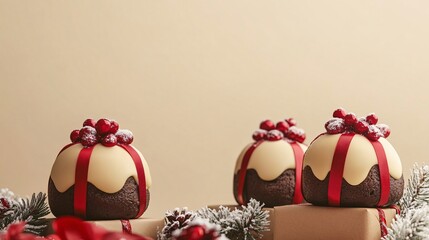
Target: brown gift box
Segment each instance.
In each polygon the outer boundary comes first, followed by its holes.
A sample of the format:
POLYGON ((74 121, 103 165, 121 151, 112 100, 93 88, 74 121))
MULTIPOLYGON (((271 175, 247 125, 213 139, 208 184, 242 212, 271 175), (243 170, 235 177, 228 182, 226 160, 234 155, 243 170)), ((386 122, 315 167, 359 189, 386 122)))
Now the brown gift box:
MULTIPOLYGON (((157 234, 158 230, 161 231, 164 226, 164 219, 156 219, 141 218, 137 219, 133 219, 129 220, 132 228, 132 233, 140 235, 154 239, 157 239, 157 234)), ((93 223, 98 226, 100 226, 110 231, 118 232, 122 232, 122 225, 120 220, 102 220, 98 221, 86 221, 93 223)), ((48 229, 44 235, 52 234, 53 232, 50 224, 48 224, 48 229)), ((49 219, 50 223, 56 219, 49 219)))
MULTIPOLYGON (((286 240, 290 239, 297 240, 303 239, 307 240, 318 239, 326 239, 333 240, 337 239, 360 240, 375 240, 381 238, 381 232, 379 220, 379 215, 377 209, 373 208, 352 208, 330 207, 322 207, 305 204, 294 205, 275 207, 272 226, 274 240, 286 240)), ((389 227, 396 213, 395 209, 388 208, 383 209, 388 227, 389 227)))
MULTIPOLYGON (((381 237, 381 232, 378 211, 374 208, 355 208, 325 207, 315 206, 308 204, 302 204, 298 205, 294 205, 280 206, 272 208, 265 208, 263 209, 269 211, 270 231, 264 232, 262 240, 326 240, 344 239, 351 240, 379 240, 381 237)), ((383 210, 389 227, 396 213, 395 209, 388 208, 383 210)), ((240 207, 236 205, 223 205, 232 209, 240 207)), ((214 209, 218 209, 219 205, 209 207, 214 209)))

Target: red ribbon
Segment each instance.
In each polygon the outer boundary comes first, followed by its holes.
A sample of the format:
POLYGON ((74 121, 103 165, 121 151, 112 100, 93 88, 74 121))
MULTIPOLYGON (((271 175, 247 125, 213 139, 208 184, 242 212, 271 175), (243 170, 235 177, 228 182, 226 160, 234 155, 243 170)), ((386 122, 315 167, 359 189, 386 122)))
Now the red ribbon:
POLYGON ((247 169, 249 162, 251 156, 254 151, 264 140, 261 140, 254 143, 248 148, 243 157, 240 170, 238 183, 237 196, 238 203, 243 206, 245 203, 243 195, 244 190, 245 180, 247 169))
POLYGON ((385 216, 385 214, 383 210, 379 208, 377 208, 378 213, 379 217, 379 222, 380 226, 381 236, 382 237, 386 236, 388 233, 387 226, 387 222, 385 216))
POLYGON ((88 171, 90 158, 94 147, 90 147, 88 148, 83 148, 79 153, 76 165, 75 176, 74 199, 74 214, 84 219, 86 216, 87 185, 88 171))
MULTIPOLYGON (((302 164, 303 158, 304 153, 301 147, 295 142, 290 143, 294 153, 295 163, 295 176, 296 180, 295 185, 295 189, 293 199, 294 204, 300 203, 303 201, 303 197, 301 189, 302 164)), ((237 200, 240 205, 244 205, 245 203, 244 196, 243 196, 246 174, 248 165, 251 157, 254 151, 264 140, 261 140, 254 143, 248 148, 243 157, 240 169, 238 184, 237 195, 237 200)))
MULTIPOLYGON (((340 206, 341 195, 341 191, 343 176, 345 162, 350 144, 355 134, 353 133, 346 133, 341 135, 337 143, 333 158, 330 172, 330 176, 328 186, 328 204, 332 206, 340 206)), ((388 201, 389 196, 390 192, 390 176, 387 159, 384 149, 381 143, 377 141, 370 141, 374 149, 377 158, 380 176, 381 193, 379 203, 378 201, 377 206, 384 206, 388 201)))
POLYGON ((301 178, 302 180, 302 169, 303 159, 304 153, 300 145, 295 142, 291 143, 290 143, 294 153, 295 163, 295 188, 293 200, 293 204, 298 204, 302 202, 303 200, 303 196, 301 188, 302 183, 301 178))
MULTIPOLYGON (((79 153, 76 165, 75 176, 74 199, 74 214, 84 219, 86 218, 87 187, 88 179, 88 171, 91 154, 94 146, 87 148, 83 148, 79 153)), ((118 145, 129 153, 134 162, 137 171, 139 191, 139 211, 135 218, 139 217, 144 213, 146 206, 147 199, 146 198, 146 182, 143 164, 141 159, 139 155, 136 150, 132 147, 128 145, 118 145)), ((61 151, 63 151, 74 144, 69 144, 64 147, 61 151)))
POLYGON ((123 233, 132 234, 132 228, 129 220, 120 220, 121 222, 122 227, 122 231, 123 233))
POLYGON ((377 157, 380 176, 381 189, 380 198, 379 202, 378 202, 377 206, 383 206, 387 204, 389 198, 390 192, 390 176, 387 159, 384 149, 382 145, 379 141, 370 141, 375 151, 377 157))
POLYGON ((135 218, 138 218, 143 214, 146 209, 146 205, 147 201, 146 196, 146 181, 144 169, 142 161, 139 155, 135 149, 129 145, 118 145, 127 151, 129 153, 133 160, 136 168, 138 178, 139 194, 139 211, 135 218))
POLYGON ((342 134, 339 139, 337 143, 332 162, 331 166, 330 175, 328 186, 328 201, 329 205, 334 206, 339 206, 340 204, 341 189, 344 169, 345 162, 349 146, 351 141, 355 134, 351 133, 342 134))

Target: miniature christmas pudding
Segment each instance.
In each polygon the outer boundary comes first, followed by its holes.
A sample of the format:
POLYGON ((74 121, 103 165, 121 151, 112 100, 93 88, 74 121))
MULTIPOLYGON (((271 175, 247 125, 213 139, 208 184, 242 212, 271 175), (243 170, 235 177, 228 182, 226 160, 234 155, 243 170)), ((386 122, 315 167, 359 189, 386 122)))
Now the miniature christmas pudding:
POLYGON ((129 130, 121 130, 114 120, 101 119, 96 122, 88 118, 83 124, 83 128, 72 131, 70 137, 72 142, 64 147, 58 155, 52 167, 48 189, 48 198, 51 211, 55 216, 72 215, 91 220, 124 219, 139 218, 147 208, 149 201, 149 191, 151 180, 149 168, 143 156, 136 148, 132 146, 133 136, 129 130))
POLYGON ((269 120, 263 121, 260 125, 260 129, 253 134, 254 141, 245 147, 239 156, 235 166, 233 188, 235 199, 241 205, 245 204, 252 198, 264 203, 267 207, 301 203, 303 199, 301 188, 302 158, 306 149, 306 145, 302 144, 305 139, 305 134, 303 130, 296 127, 296 122, 291 118, 284 121, 281 121, 276 124, 269 120))
POLYGON ((375 113, 359 119, 352 113, 347 113, 342 109, 336 109, 333 114, 333 118, 325 124, 326 132, 317 137, 310 145, 304 156, 303 185, 303 193, 305 200, 316 205, 367 207, 379 207, 391 205, 398 201, 402 196, 404 184, 401 161, 393 146, 386 139, 390 133, 389 127, 384 124, 377 124, 378 119, 375 113))

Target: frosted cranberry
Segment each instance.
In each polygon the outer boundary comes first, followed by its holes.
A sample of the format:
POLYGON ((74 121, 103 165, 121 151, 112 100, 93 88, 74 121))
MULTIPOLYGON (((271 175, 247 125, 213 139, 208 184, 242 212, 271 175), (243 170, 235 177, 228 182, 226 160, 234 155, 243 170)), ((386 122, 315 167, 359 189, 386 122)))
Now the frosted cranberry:
POLYGON ((331 119, 325 123, 325 128, 328 134, 335 134, 342 133, 346 130, 344 120, 340 118, 334 118, 332 119, 331 119))
POLYGON ((79 132, 79 135, 81 139, 82 137, 82 136, 86 134, 95 135, 97 134, 97 132, 95 128, 88 126, 84 126, 86 127, 81 128, 79 132))
POLYGON ((367 117, 366 115, 366 120, 370 125, 374 125, 377 124, 378 120, 378 118, 373 112, 371 115, 370 113, 367 117))
POLYGON ((254 132, 252 136, 252 138, 256 141, 258 141, 264 139, 266 137, 267 133, 265 130, 258 130, 254 132))
POLYGON ((381 137, 383 137, 383 135, 381 131, 374 125, 370 125, 369 124, 368 131, 365 135, 369 140, 376 141, 381 137))
POLYGON ((283 139, 284 136, 282 132, 279 131, 274 129, 274 130, 269 131, 266 136, 266 139, 269 141, 277 141, 283 139))
MULTIPOLYGON (((173 239, 178 240, 203 240, 205 236, 205 229, 201 226, 196 225, 187 228, 183 230, 182 231, 179 236, 178 236, 173 239)), ((208 239, 211 240, 213 239, 208 239)))
POLYGON ((95 127, 96 121, 93 119, 87 119, 83 122, 83 126, 86 126, 95 127))
POLYGON ((301 143, 305 140, 306 136, 304 130, 301 129, 296 127, 297 126, 291 126, 287 132, 286 135, 287 138, 294 141, 301 142, 301 143))
POLYGON ((305 141, 306 137, 305 133, 301 135, 297 135, 295 139, 295 141, 300 142, 298 143, 303 143, 305 141))
POLYGON ((286 133, 289 128, 290 127, 288 123, 284 121, 281 121, 276 124, 276 129, 282 132, 282 133, 286 133))
POLYGON ((273 122, 270 120, 266 120, 260 123, 260 129, 262 129, 268 131, 275 129, 275 125, 274 122, 273 122))
POLYGON ((109 132, 113 134, 115 134, 119 129, 119 125, 116 121, 112 120, 110 120, 111 126, 110 125, 110 130, 109 132))
POLYGON ((377 124, 376 126, 380 131, 383 135, 384 138, 386 138, 390 135, 391 131, 388 125, 384 124, 377 124))
POLYGON ((292 118, 287 118, 289 119, 285 119, 285 120, 289 125, 290 126, 295 126, 297 124, 296 120, 292 118))
POLYGON ((364 134, 365 133, 369 130, 368 129, 369 124, 365 121, 359 121, 355 124, 354 128, 356 132, 356 133, 360 134, 364 134))
POLYGON ((80 140, 81 144, 86 147, 90 147, 98 143, 98 139, 97 139, 96 135, 85 133, 87 134, 80 134, 80 140))
POLYGON ((357 122, 358 120, 355 114, 353 113, 348 113, 350 114, 346 114, 344 118, 344 122, 346 126, 354 126, 357 122))
POLYGON ((80 131, 78 130, 73 130, 70 135, 70 140, 74 143, 79 141, 79 137, 80 133, 79 135, 80 131))
POLYGON ((133 141, 133 135, 131 131, 125 129, 121 129, 120 131, 119 129, 115 135, 117 139, 117 142, 121 144, 131 144, 133 141))
POLYGON ((107 135, 102 138, 101 142, 104 146, 109 147, 115 146, 117 143, 117 137, 113 134, 111 133, 107 135))
POLYGON ((109 133, 111 128, 111 122, 107 119, 99 119, 96 124, 95 127, 97 131, 97 133, 101 135, 105 135, 109 133))
POLYGON ((346 115, 347 114, 344 109, 340 108, 338 109, 336 109, 333 113, 333 117, 336 118, 341 118, 343 119, 346 115))

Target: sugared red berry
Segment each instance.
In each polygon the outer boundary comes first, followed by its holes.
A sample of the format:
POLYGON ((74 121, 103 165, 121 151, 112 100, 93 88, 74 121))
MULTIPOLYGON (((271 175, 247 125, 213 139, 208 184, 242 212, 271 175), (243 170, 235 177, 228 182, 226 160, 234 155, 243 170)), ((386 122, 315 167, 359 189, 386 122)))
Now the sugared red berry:
POLYGON ((370 113, 367 117, 366 115, 366 120, 370 125, 374 125, 377 124, 378 120, 378 118, 373 112, 371 115, 370 113))
POLYGON ((290 127, 288 123, 284 121, 281 121, 276 124, 276 129, 282 132, 282 133, 286 133, 289 128, 290 127))
POLYGON ((274 129, 274 130, 269 131, 266 136, 266 139, 269 141, 277 141, 283 139, 284 136, 283 133, 278 130, 274 129))
POLYGON ((285 120, 289 125, 291 127, 296 125, 297 124, 296 120, 292 118, 287 118, 289 119, 285 119, 285 120))
POLYGON ((356 133, 361 134, 367 133, 368 129, 369 124, 365 121, 359 121, 355 124, 354 128, 356 133))
POLYGON ((98 143, 98 139, 97 139, 96 135, 85 133, 87 134, 80 134, 80 141, 82 145, 86 147, 90 147, 98 143))
MULTIPOLYGON (((179 236, 172 237, 174 238, 172 239, 179 240, 205 240, 205 230, 203 226, 193 225, 195 226, 191 226, 182 230, 179 236)), ((212 240, 211 238, 207 238, 207 240, 212 240)))
POLYGON ((341 118, 343 119, 346 115, 347 114, 343 108, 338 108, 340 109, 336 109, 333 113, 333 117, 336 118, 341 118))
POLYGON ((380 131, 383 135, 385 139, 386 138, 390 135, 391 131, 388 125, 384 124, 377 124, 376 126, 380 131))
POLYGON ((83 126, 86 126, 95 127, 96 121, 93 119, 87 119, 83 122, 83 126))
POLYGON ((286 134, 286 137, 291 140, 294 141, 300 142, 300 143, 304 142, 304 141, 306 137, 304 130, 296 127, 297 126, 291 126, 288 130, 286 134))
POLYGON ((105 135, 109 133, 111 128, 111 122, 107 119, 99 119, 96 124, 95 127, 97 131, 97 133, 101 135, 105 135))
POLYGON ((70 135, 70 138, 73 143, 78 142, 79 140, 80 131, 78 130, 73 130, 70 135))
POLYGON ((95 135, 93 136, 97 135, 97 133, 96 129, 90 126, 84 126, 86 127, 82 127, 79 132, 80 136, 81 139, 83 135, 95 135))
POLYGON ((120 131, 119 129, 115 135, 117 139, 117 142, 121 144, 131 144, 133 141, 133 135, 131 131, 125 129, 121 129, 120 131))
POLYGON ((256 141, 258 141, 264 139, 266 137, 267 131, 263 130, 257 130, 253 133, 252 138, 256 141))
POLYGON ((350 113, 346 114, 344 118, 344 122, 346 126, 354 126, 357 122, 358 120, 355 114, 353 113, 350 113))
POLYGON ((113 134, 111 133, 107 135, 102 138, 101 142, 104 146, 109 147, 115 146, 117 143, 117 137, 113 134))
POLYGON ((368 130, 368 131, 365 135, 369 140, 376 141, 381 137, 383 137, 383 133, 381 132, 379 128, 378 128, 374 125, 369 125, 368 130))
POLYGON ((260 123, 260 129, 268 131, 275 129, 275 125, 273 121, 269 120, 266 120, 260 123))
POLYGON ((110 120, 111 125, 110 126, 110 130, 109 132, 113 134, 115 134, 119 129, 119 124, 114 120, 110 120))
POLYGON ((325 123, 325 128, 328 134, 334 134, 343 133, 345 130, 345 124, 343 119, 339 118, 334 118, 332 119, 331 119, 325 123))

